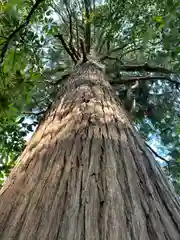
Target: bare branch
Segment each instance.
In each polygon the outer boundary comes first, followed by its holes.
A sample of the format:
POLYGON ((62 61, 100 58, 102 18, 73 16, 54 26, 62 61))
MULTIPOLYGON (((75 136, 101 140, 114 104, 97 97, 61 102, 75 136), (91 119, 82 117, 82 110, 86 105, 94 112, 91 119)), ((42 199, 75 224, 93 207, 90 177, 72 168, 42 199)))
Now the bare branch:
MULTIPOLYGON (((94 21, 93 30, 93 35, 94 33, 93 39, 95 43, 96 31, 95 23, 94 21)), ((93 0, 93 12, 94 14, 96 9, 95 4, 95 0, 93 0)))
POLYGON ((85 48, 84 43, 82 39, 80 39, 81 52, 82 52, 83 59, 83 63, 85 63, 87 60, 87 56, 85 48))
POLYGON ((120 61, 120 59, 113 57, 115 58, 111 58, 109 55, 113 53, 115 52, 119 52, 117 51, 121 50, 127 46, 128 46, 129 42, 127 45, 127 43, 121 46, 111 50, 108 54, 108 55, 106 55, 102 57, 101 56, 101 61, 106 60, 107 59, 120 61))
POLYGON ((65 74, 60 77, 62 78, 60 78, 55 82, 50 81, 46 81, 49 85, 56 86, 63 82, 65 80, 70 76, 71 72, 67 73, 65 73, 65 74))
POLYGON ((108 39, 106 43, 106 49, 107 55, 109 55, 110 49, 110 40, 108 39))
POLYGON ((145 144, 151 151, 154 155, 165 162, 169 165, 169 161, 164 158, 161 156, 156 152, 146 143, 145 144))
POLYGON ((106 41, 106 39, 107 38, 103 37, 104 32, 102 31, 100 34, 100 36, 98 40, 100 40, 98 41, 97 50, 99 47, 98 53, 100 53, 102 49, 103 48, 106 41), (101 42, 100 43, 101 38, 103 38, 103 41, 101 42))
POLYGON ((67 5, 66 8, 68 15, 69 19, 70 31, 69 29, 70 33, 70 37, 69 44, 71 46, 72 45, 73 33, 72 24, 72 20, 71 13, 67 5))
POLYGON ((37 113, 33 112, 24 112, 21 114, 26 115, 33 115, 38 116, 45 113, 45 111, 40 111, 42 112, 35 112, 37 113))
POLYGON ((90 52, 90 47, 91 35, 91 31, 90 16, 90 1, 86 0, 84 0, 85 10, 85 39, 86 51, 88 55, 90 52))
POLYGON ((100 60, 103 61, 107 59, 110 60, 120 62, 120 64, 123 64, 123 62, 119 59, 115 57, 112 57, 107 55, 102 57, 101 56, 100 60))
POLYGON ((131 86, 131 90, 136 89, 139 85, 139 81, 135 81, 137 82, 135 84, 131 86))
POLYGON ((161 93, 155 93, 157 94, 153 93, 149 93, 149 95, 153 96, 157 96, 155 97, 160 96, 164 96, 164 94, 173 94, 173 91, 166 91, 168 92, 163 93, 165 92, 161 93))
POLYGON ((4 47, 3 45, 0 57, 0 69, 1 67, 1 66, 4 60, 4 58, 8 49, 9 45, 11 41, 17 33, 21 31, 22 29, 28 25, 33 14, 38 7, 44 0, 37 0, 35 4, 32 7, 24 23, 17 27, 9 36, 5 42, 4 47))
POLYGON ((72 20, 72 16, 71 12, 66 4, 66 8, 69 19, 69 27, 70 25, 69 29, 70 27, 69 31, 70 35, 69 43, 69 47, 74 55, 74 56, 78 61, 79 59, 79 57, 77 52, 76 51, 76 50, 73 45, 73 29, 72 20))
POLYGON ((173 80, 168 76, 151 76, 147 75, 149 76, 132 77, 129 77, 125 79, 114 80, 110 81, 111 85, 120 84, 132 84, 132 82, 133 82, 137 81, 136 82, 149 80, 151 81, 162 80, 166 80, 176 85, 177 89, 178 88, 180 87, 180 82, 176 81, 177 80, 173 80))
POLYGON ((77 60, 75 56, 74 55, 74 54, 68 46, 68 45, 65 41, 62 34, 59 34, 54 36, 57 37, 60 39, 60 40, 63 46, 66 51, 70 56, 76 65, 77 60))
POLYGON ((79 54, 79 35, 78 24, 76 20, 76 43, 77 51, 79 54))
POLYGON ((122 71, 140 71, 155 72, 163 73, 167 74, 176 73, 171 70, 165 68, 159 67, 152 67, 150 66, 146 63, 142 65, 123 65, 119 66, 119 69, 122 71))

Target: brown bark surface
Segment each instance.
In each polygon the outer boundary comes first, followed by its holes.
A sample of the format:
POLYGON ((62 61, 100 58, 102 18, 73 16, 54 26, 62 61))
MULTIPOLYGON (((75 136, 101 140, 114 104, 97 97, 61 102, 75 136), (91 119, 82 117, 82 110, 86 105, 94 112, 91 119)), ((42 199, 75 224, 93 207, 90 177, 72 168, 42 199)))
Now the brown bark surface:
POLYGON ((0 192, 0 240, 122 240, 180 240, 180 207, 175 196, 162 172, 157 165, 153 157, 135 131, 119 103, 118 104, 108 82, 104 80, 103 72, 95 65, 89 62, 77 68, 68 81, 51 110, 40 125, 20 158, 19 164, 14 168, 8 180, 0 192))

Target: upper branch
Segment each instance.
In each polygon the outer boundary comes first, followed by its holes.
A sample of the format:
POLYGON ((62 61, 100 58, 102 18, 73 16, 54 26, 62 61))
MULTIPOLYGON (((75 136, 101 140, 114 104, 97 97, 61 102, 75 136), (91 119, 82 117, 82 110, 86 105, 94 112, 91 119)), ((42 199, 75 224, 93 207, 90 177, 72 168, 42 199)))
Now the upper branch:
POLYGON ((145 144, 151 151, 155 156, 159 158, 165 162, 169 165, 169 161, 164 158, 161 156, 155 151, 146 143, 145 144))
POLYGON ((76 50, 73 45, 73 29, 72 18, 70 8, 69 10, 68 6, 66 6, 67 13, 69 18, 69 24, 70 28, 69 26, 70 30, 69 28, 70 36, 69 43, 69 47, 77 60, 79 60, 79 57, 77 52, 76 51, 76 50))
POLYGON ((123 65, 119 66, 119 69, 123 71, 140 71, 155 72, 163 73, 167 74, 174 73, 173 71, 165 68, 158 67, 154 67, 150 66, 146 63, 142 65, 123 65))
POLYGON ((75 64, 77 61, 77 60, 75 56, 74 55, 74 54, 68 46, 68 45, 65 41, 62 34, 59 34, 54 37, 58 37, 60 40, 63 46, 66 51, 70 56, 74 62, 75 64))
POLYGON ((24 23, 23 23, 14 30, 9 36, 5 42, 3 47, 2 48, 1 54, 0 57, 0 69, 2 64, 3 63, 4 59, 5 56, 10 42, 16 34, 22 30, 22 29, 28 25, 33 14, 38 7, 44 0, 37 0, 35 4, 32 7, 24 23))
POLYGON ((86 49, 85 51, 84 43, 82 39, 80 39, 80 43, 82 55, 83 64, 84 63, 87 61, 86 49))
POLYGON ((151 76, 147 75, 147 76, 134 77, 133 75, 133 77, 129 77, 125 79, 114 80, 110 81, 111 86, 112 85, 119 84, 132 84, 132 82, 135 82, 136 80, 136 82, 148 80, 152 81, 157 80, 166 80, 176 85, 177 89, 178 88, 180 87, 180 82, 176 81, 177 80, 173 80, 168 76, 151 76))
POLYGON ((118 51, 123 49, 129 45, 129 43, 127 44, 128 43, 124 44, 121 46, 111 50, 107 55, 103 56, 102 56, 100 60, 102 61, 107 59, 120 61, 120 60, 114 57, 115 58, 111 58, 110 55, 111 54, 117 52, 118 52, 118 51))
POLYGON ((87 55, 90 51, 90 47, 91 35, 91 31, 90 16, 90 1, 86 0, 84 0, 85 10, 85 37, 86 51, 87 55))

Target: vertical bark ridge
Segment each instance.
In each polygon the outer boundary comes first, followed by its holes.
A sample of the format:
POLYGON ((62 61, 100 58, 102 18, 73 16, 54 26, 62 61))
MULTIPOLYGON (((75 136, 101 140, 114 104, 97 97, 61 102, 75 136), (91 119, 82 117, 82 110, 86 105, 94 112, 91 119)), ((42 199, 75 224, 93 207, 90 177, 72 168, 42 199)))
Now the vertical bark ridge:
POLYGON ((143 142, 135 131, 123 108, 119 105, 109 84, 104 78, 103 71, 94 63, 88 62, 77 68, 57 96, 57 101, 52 105, 52 109, 48 112, 20 158, 19 162, 10 175, 8 180, 0 191, 0 240, 10 239, 15 240, 33 239, 52 240, 88 240, 92 239, 101 240, 153 240, 180 240, 180 208, 174 193, 168 184, 162 172, 156 163, 152 155, 145 147, 143 142))

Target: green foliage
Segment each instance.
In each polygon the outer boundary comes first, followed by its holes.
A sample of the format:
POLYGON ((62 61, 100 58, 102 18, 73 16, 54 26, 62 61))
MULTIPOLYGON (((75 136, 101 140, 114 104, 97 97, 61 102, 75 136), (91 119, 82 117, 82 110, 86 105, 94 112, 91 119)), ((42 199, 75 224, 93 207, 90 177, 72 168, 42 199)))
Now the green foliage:
POLYGON ((17 123, 15 124, 9 124, 9 122, 6 126, 6 124, 1 124, 0 129, 0 156, 1 154, 0 161, 0 186, 9 173, 11 169, 15 164, 18 157, 25 145, 25 141, 23 138, 23 137, 26 133, 26 132, 22 130, 21 125, 20 127, 17 123))

